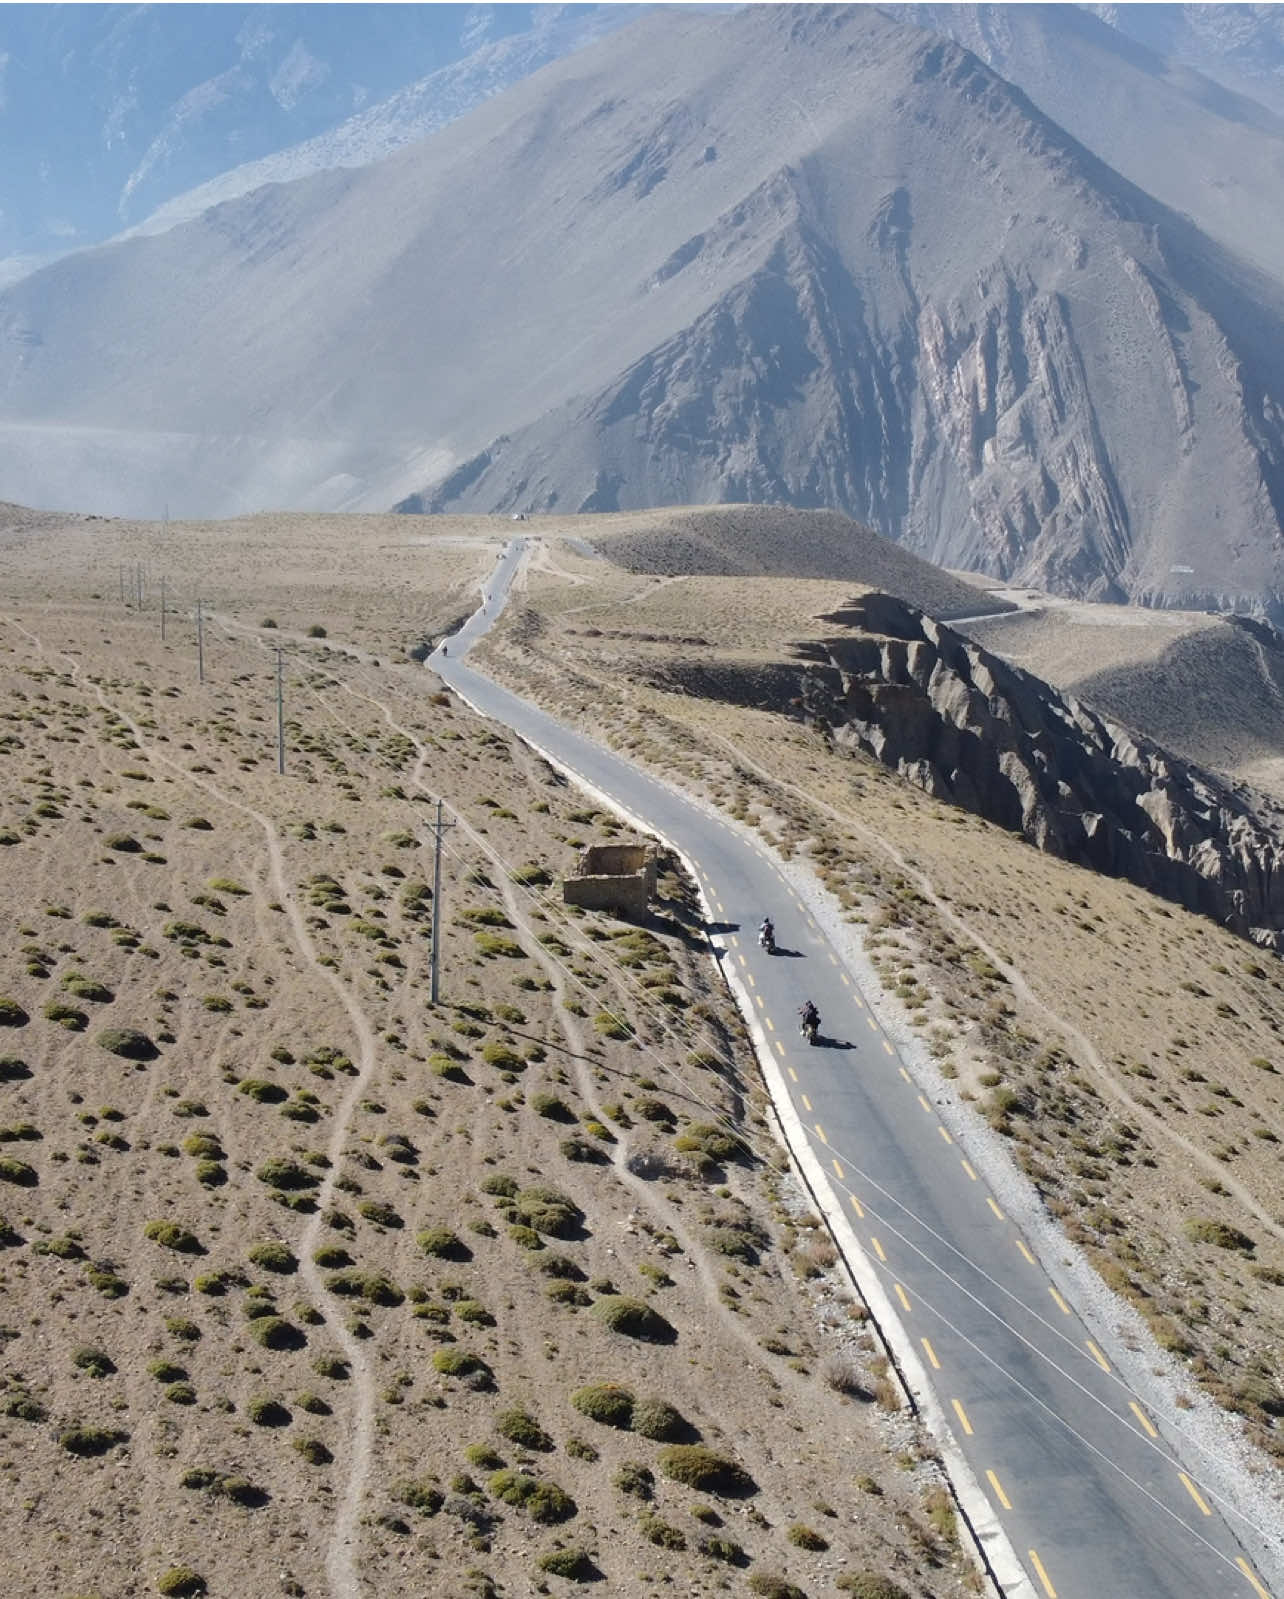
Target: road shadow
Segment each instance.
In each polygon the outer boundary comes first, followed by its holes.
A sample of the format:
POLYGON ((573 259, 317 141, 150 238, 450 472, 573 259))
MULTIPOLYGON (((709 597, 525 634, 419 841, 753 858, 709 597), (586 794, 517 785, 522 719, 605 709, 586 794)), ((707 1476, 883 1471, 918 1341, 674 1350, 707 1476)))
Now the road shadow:
POLYGON ((779 957, 789 959, 799 959, 804 958, 804 953, 800 950, 786 947, 776 943, 774 948, 770 953, 772 957, 779 957))

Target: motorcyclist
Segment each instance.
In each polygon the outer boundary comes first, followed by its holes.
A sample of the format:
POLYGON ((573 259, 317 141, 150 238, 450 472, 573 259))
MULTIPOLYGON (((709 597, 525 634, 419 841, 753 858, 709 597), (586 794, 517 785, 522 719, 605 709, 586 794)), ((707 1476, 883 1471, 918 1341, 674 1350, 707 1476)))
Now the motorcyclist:
POLYGON ((808 1000, 799 1010, 801 1030, 805 1033, 818 1033, 820 1025, 820 1013, 812 1001, 808 1000))
POLYGON ((774 925, 770 917, 764 917, 759 929, 759 941, 763 948, 769 950, 773 948, 775 942, 774 925))

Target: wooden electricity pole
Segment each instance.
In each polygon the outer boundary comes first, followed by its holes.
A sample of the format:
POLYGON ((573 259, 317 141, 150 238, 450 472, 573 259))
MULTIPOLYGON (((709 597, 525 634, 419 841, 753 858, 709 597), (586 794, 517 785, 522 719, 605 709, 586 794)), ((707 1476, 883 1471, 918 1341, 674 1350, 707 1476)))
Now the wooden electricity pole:
POLYGON ((437 1003, 439 995, 439 949, 441 886, 441 850, 444 831, 458 823, 443 821, 443 802, 438 798, 436 809, 436 818, 433 828, 435 837, 433 895, 431 933, 431 978, 430 999, 433 1004, 437 1003))
POLYGON ((198 595, 197 602, 197 632, 198 654, 198 679, 201 684, 205 682, 203 640, 203 622, 202 601, 198 595))
POLYGON ((285 772, 285 741, 283 711, 283 672, 282 647, 278 645, 276 649, 276 692, 277 714, 277 766, 279 775, 285 772))

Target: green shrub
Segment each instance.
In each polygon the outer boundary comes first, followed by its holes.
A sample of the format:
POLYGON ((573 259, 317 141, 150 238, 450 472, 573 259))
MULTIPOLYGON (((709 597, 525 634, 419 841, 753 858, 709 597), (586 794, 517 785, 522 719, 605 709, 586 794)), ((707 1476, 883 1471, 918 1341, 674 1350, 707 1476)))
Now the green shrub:
POLYGON ((111 1003, 115 997, 114 992, 101 983, 83 977, 76 973, 68 973, 63 979, 63 987, 76 998, 92 1003, 111 1003))
POLYGON ((537 1564, 540 1571, 569 1580, 582 1583, 591 1581, 599 1575, 592 1559, 585 1550, 573 1546, 548 1552, 539 1558, 537 1564))
POLYGON ((642 1463, 634 1461, 624 1461, 612 1479, 615 1487, 620 1491, 648 1502, 653 1497, 655 1480, 652 1471, 642 1463))
POLYGON ((628 1022, 608 1012, 598 1012, 593 1019, 594 1031, 601 1037, 612 1040, 625 1040, 632 1037, 634 1030, 628 1022))
POLYGON ((274 1158, 264 1162, 256 1172, 258 1180, 277 1190, 290 1191, 312 1189, 318 1185, 318 1178, 297 1162, 282 1158, 274 1158))
POLYGON ((328 1291, 341 1297, 358 1297, 369 1303, 387 1306, 396 1306, 404 1302, 405 1296, 397 1284, 385 1275, 378 1273, 365 1273, 354 1269, 338 1273, 327 1280, 326 1287, 328 1291))
POLYGON ((35 1423, 39 1423, 48 1419, 48 1412, 44 1405, 24 1388, 11 1379, 10 1386, 0 1396, 0 1416, 35 1423))
POLYGON ((10 1157, 0 1157, 0 1180, 19 1186, 33 1187, 38 1184, 39 1178, 34 1168, 27 1163, 10 1157))
POLYGON ((333 1455, 322 1441, 314 1437, 300 1437, 292 1440, 293 1447, 307 1463, 316 1466, 327 1465, 333 1461, 333 1455))
POLYGON ((444 1375, 456 1377, 467 1377, 476 1372, 487 1370, 486 1364, 479 1356, 455 1346, 435 1350, 431 1358, 435 1370, 444 1375))
POLYGON ((648 1541, 660 1547, 676 1551, 684 1550, 687 1546, 686 1537, 681 1531, 653 1513, 644 1511, 639 1519, 639 1525, 643 1535, 648 1541))
POLYGON ((238 1091, 258 1103, 279 1104, 288 1098, 287 1090, 277 1083, 267 1080, 245 1078, 238 1085, 238 1091))
POLYGON ((543 1240, 538 1232, 529 1225, 519 1223, 511 1225, 508 1229, 509 1237, 521 1247, 533 1251, 543 1250, 544 1246, 543 1240))
POLYGON ((748 1559, 741 1545, 727 1538, 716 1536, 707 1536, 700 1539, 697 1547, 703 1556, 729 1564, 743 1565, 748 1563, 748 1559))
POLYGON ((109 1028, 99 1032, 96 1040, 100 1047, 116 1056, 135 1061, 150 1061, 159 1054, 157 1047, 146 1033, 136 1029, 124 1028, 109 1028))
POLYGON ((301 1331, 283 1318, 274 1314, 256 1317, 250 1324, 250 1332, 255 1341, 263 1347, 274 1350, 287 1350, 300 1348, 306 1340, 301 1331))
POLYGON ((186 1406, 195 1405, 197 1397, 195 1389, 189 1382, 177 1382, 168 1386, 165 1392, 165 1398, 170 1402, 186 1406))
POLYGON ((91 1426, 73 1426, 63 1431, 59 1437, 59 1444, 65 1452, 81 1457, 98 1456, 127 1441, 129 1436, 127 1432, 91 1426))
POLYGON ((156 1586, 159 1593, 169 1599, 192 1599, 207 1592, 207 1586, 203 1577, 187 1565, 172 1566, 158 1578, 156 1586))
POLYGON ((565 1445, 566 1453, 573 1458, 583 1460, 590 1463, 595 1462, 600 1458, 598 1450, 588 1442, 576 1436, 568 1438, 565 1445))
POLYGON ((71 1031, 83 1031, 89 1021, 87 1015, 76 1007, 61 1001, 50 1001, 42 1008, 45 1018, 56 1023, 71 1031))
POLYGON ((297 1271, 299 1262, 292 1250, 282 1242, 270 1241, 256 1246, 249 1251, 248 1258, 253 1265, 277 1274, 292 1274, 297 1271))
POLYGON ((150 1375, 159 1381, 167 1384, 187 1379, 188 1374, 185 1368, 173 1362, 160 1358, 150 1363, 147 1369, 150 1375))
POLYGON ((576 1409, 589 1418, 601 1424, 621 1430, 631 1430, 635 1398, 633 1392, 626 1387, 614 1384, 599 1384, 582 1387, 571 1394, 571 1402, 576 1409))
POLYGON ((353 1259, 346 1249, 336 1245, 326 1245, 315 1251, 312 1258, 315 1264, 324 1269, 340 1269, 353 1265, 353 1259))
POLYGON ((417 1245, 427 1254, 433 1257, 458 1261, 471 1259, 471 1252, 455 1232, 447 1228, 442 1227, 421 1231, 416 1236, 417 1245))
POLYGON ((174 1251, 187 1254, 197 1255, 204 1254, 205 1250, 196 1236, 187 1229, 175 1223, 156 1220, 145 1223, 143 1231, 146 1238, 174 1251))
POLYGON ((217 1161, 223 1160, 225 1156, 220 1142, 216 1136, 203 1133, 193 1133, 184 1140, 183 1147, 184 1152, 193 1157, 211 1159, 217 1161))
POLYGON ((399 1229, 403 1224, 401 1216, 391 1205, 377 1201, 361 1201, 357 1207, 358 1213, 365 1219, 376 1225, 386 1228, 399 1229))
POLYGON ((574 1500, 554 1482, 510 1469, 495 1472, 489 1480, 488 1487, 491 1494, 503 1502, 520 1509, 533 1520, 542 1524, 554 1524, 568 1519, 576 1514, 577 1507, 574 1500))
POLYGON ((311 624, 306 631, 307 638, 320 639, 327 637, 327 630, 322 624, 311 624))
POLYGON ((669 1446, 661 1452, 658 1463, 661 1471, 673 1480, 702 1492, 710 1492, 725 1496, 742 1496, 756 1492, 756 1485, 743 1467, 728 1457, 720 1455, 702 1445, 678 1444, 669 1446))
POLYGON ((617 1294, 606 1294, 595 1302, 591 1311, 611 1332, 649 1342, 672 1342, 676 1335, 674 1329, 664 1316, 643 1301, 617 1294))
POLYGON ((529 1450, 547 1452, 554 1448, 553 1440, 543 1429, 535 1418, 521 1406, 515 1406, 500 1412, 495 1419, 495 1427, 502 1437, 529 1450))
POLYGON ((490 1196, 509 1198, 515 1198, 519 1190, 519 1185, 514 1178, 506 1174, 496 1173, 485 1178, 480 1185, 481 1191, 490 1196))
POLYGON ((0 997, 0 1026, 11 1027, 26 1026, 30 1019, 29 1015, 20 1003, 10 997, 0 997))
POLYGON ((525 1060, 506 1045, 492 1040, 483 1047, 482 1055, 485 1062, 498 1070, 515 1072, 524 1070, 526 1066, 525 1060))
POLYGON ((73 1363, 77 1368, 84 1371, 91 1377, 101 1379, 117 1371, 114 1363, 106 1352, 94 1346, 82 1346, 75 1351, 72 1357, 73 1363))
POLYGON ((536 1113, 544 1118, 564 1123, 573 1123, 575 1119, 574 1113, 561 1097, 550 1092, 540 1091, 531 1095, 528 1102, 536 1113))
POLYGON ((662 1442, 676 1442, 688 1437, 692 1430, 686 1419, 671 1405, 657 1397, 643 1397, 636 1401, 633 1408, 632 1427, 637 1434, 652 1440, 662 1442))
POLYGON ((390 1491, 394 1500, 413 1509, 426 1516, 432 1516, 438 1513, 444 1502, 444 1494, 430 1478, 415 1479, 407 1479, 394 1483, 390 1491))

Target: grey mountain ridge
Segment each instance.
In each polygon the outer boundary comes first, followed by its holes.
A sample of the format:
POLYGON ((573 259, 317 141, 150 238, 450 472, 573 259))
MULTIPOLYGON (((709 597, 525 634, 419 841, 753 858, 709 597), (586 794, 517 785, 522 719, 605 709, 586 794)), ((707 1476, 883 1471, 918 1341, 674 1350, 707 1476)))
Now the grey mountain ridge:
MULTIPOLYGON (((1281 610, 1284 286, 1123 177, 966 49, 876 8, 758 7, 736 12, 662 11, 525 80, 432 137, 373 166, 265 187, 165 233, 75 255, 0 293, 0 495, 111 511, 217 515, 271 503, 340 508, 577 509, 751 498, 842 510, 934 561, 1092 597, 1281 610)), ((1098 62, 1127 87, 1138 47, 1124 42, 1115 58, 1097 41, 1098 62)))

